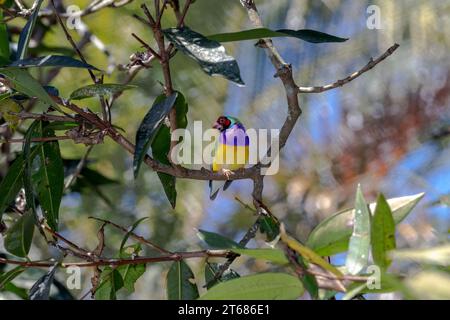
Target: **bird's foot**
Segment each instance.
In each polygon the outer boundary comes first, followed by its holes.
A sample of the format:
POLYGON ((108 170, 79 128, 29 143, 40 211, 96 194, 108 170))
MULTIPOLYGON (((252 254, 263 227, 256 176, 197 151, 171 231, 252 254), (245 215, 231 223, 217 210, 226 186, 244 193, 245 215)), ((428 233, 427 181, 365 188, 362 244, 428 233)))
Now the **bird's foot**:
POLYGON ((235 174, 234 173, 232 170, 222 168, 221 170, 222 174, 224 174, 227 178, 227 180, 230 180, 231 176, 235 174))

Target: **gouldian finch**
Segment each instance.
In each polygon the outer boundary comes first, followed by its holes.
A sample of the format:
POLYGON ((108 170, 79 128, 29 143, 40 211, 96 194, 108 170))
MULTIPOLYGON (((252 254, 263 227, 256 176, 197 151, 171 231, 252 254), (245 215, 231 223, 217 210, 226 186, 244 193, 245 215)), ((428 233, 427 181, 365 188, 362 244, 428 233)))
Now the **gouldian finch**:
MULTIPOLYGON (((220 116, 212 127, 220 131, 219 139, 216 142, 212 166, 212 171, 222 171, 228 178, 233 174, 232 170, 236 170, 245 167, 249 158, 249 138, 246 133, 246 129, 238 119, 228 116, 220 116)), ((210 193, 210 199, 213 201, 216 197, 220 188, 223 187, 223 190, 226 190, 232 182, 230 179, 225 181, 209 181, 210 193)))

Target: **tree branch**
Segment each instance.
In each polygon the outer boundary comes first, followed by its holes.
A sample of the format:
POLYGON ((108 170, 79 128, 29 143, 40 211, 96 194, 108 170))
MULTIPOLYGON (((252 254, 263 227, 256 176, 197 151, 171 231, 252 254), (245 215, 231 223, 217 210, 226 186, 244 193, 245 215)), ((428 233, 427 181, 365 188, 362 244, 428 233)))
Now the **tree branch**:
POLYGON ((337 80, 336 82, 322 86, 308 87, 299 87, 298 89, 299 93, 319 93, 337 88, 337 87, 341 87, 362 75, 364 73, 372 69, 378 64, 387 58, 395 52, 399 46, 399 44, 395 44, 379 57, 375 60, 371 59, 364 67, 343 79, 337 80))

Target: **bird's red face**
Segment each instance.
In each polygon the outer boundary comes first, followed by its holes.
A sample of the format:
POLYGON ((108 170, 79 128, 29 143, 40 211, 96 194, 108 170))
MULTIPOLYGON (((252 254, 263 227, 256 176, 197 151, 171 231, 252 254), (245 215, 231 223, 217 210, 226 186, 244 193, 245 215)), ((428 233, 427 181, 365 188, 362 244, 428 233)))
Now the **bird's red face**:
POLYGON ((217 120, 213 126, 213 128, 217 129, 220 131, 224 131, 224 130, 228 129, 231 124, 231 120, 224 116, 220 116, 217 120))

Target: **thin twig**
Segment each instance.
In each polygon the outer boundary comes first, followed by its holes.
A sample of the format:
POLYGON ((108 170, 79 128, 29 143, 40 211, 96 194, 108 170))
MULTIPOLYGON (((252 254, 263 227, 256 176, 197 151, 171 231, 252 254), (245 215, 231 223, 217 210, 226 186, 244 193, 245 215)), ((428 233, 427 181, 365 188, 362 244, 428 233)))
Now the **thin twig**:
POLYGON ((375 60, 371 59, 364 67, 343 79, 337 80, 336 82, 322 86, 308 87, 298 87, 299 93, 319 93, 337 88, 337 87, 341 87, 346 84, 354 80, 363 74, 371 69, 394 53, 398 48, 400 44, 395 44, 388 49, 379 57, 375 60))
POLYGON ((92 145, 88 147, 83 157, 79 161, 75 170, 71 175, 67 181, 64 187, 64 190, 66 190, 72 185, 79 175, 84 167, 86 163, 88 157, 94 146, 95 145, 92 145))
POLYGON ((103 223, 111 225, 120 230, 126 233, 129 233, 131 237, 146 245, 155 249, 161 253, 166 254, 173 254, 173 252, 171 252, 159 246, 139 235, 133 232, 128 232, 130 231, 126 228, 121 226, 111 221, 99 218, 94 217, 90 217, 88 218, 92 219, 103 222, 103 223))

